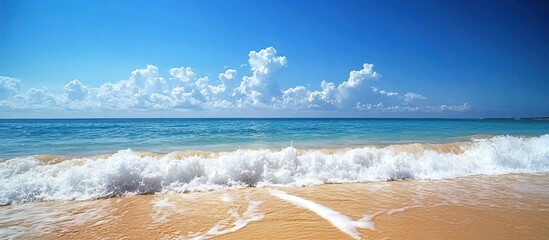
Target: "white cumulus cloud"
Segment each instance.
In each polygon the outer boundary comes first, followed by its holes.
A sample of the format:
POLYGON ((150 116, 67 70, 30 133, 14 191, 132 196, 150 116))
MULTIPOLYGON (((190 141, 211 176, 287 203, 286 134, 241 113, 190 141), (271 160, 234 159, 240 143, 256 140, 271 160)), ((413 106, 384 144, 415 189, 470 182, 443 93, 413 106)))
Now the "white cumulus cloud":
POLYGON ((409 103, 415 100, 422 100, 427 99, 426 97, 419 94, 413 93, 414 92, 409 92, 405 94, 404 97, 405 102, 409 103))
POLYGON ((433 106, 429 105, 425 106, 419 106, 397 105, 386 106, 380 102, 377 104, 365 104, 358 102, 356 105, 356 109, 360 111, 373 112, 447 112, 451 111, 456 112, 462 112, 470 110, 471 106, 470 104, 466 103, 462 105, 445 105, 433 106))
POLYGON ((278 56, 276 48, 268 47, 257 52, 255 51, 250 51, 248 55, 249 57, 248 63, 252 71, 252 76, 244 76, 238 88, 241 97, 238 101, 238 105, 242 106, 245 105, 249 105, 259 107, 267 105, 271 102, 272 98, 278 96, 278 89, 272 88, 275 86, 271 80, 271 76, 278 70, 286 66, 287 61, 285 56, 278 56))
POLYGON ((385 112, 419 112, 467 111, 472 107, 468 103, 461 105, 442 105, 410 106, 411 102, 428 98, 416 93, 408 92, 402 96, 397 92, 379 89, 371 85, 381 78, 381 74, 375 71, 373 64, 363 63, 359 69, 350 69, 348 78, 338 83, 322 80, 316 88, 297 85, 284 89, 279 88, 274 76, 279 71, 287 66, 288 62, 285 56, 280 56, 274 47, 269 47, 256 51, 249 51, 247 64, 239 66, 249 68, 250 73, 239 78, 237 69, 224 67, 224 71, 214 76, 201 76, 189 66, 174 67, 164 72, 154 65, 150 64, 145 67, 132 71, 127 79, 114 82, 107 82, 96 87, 90 86, 76 79, 70 81, 62 87, 62 93, 54 94, 44 88, 31 88, 23 91, 20 79, 0 77, 0 109, 81 110, 122 110, 135 109, 140 111, 155 110, 178 110, 257 109, 269 110, 298 109, 330 110, 332 109, 385 112))
POLYGON ((66 95, 69 100, 84 100, 87 96, 89 92, 88 88, 78 80, 74 79, 68 83, 64 86, 64 90, 66 95))
POLYGON ((381 90, 375 87, 372 87, 372 91, 388 97, 394 97, 400 95, 396 92, 394 92, 383 90, 381 90))
POLYGON ((2 76, 0 76, 0 100, 5 99, 7 99, 15 95, 21 91, 21 82, 19 79, 2 76))

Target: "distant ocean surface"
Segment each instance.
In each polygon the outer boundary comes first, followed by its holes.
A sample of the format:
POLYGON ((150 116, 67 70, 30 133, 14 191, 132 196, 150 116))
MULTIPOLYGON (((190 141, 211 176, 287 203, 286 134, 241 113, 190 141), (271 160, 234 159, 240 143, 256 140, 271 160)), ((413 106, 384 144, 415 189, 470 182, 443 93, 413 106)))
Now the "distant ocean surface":
POLYGON ((70 120, 0 120, 0 205, 32 201, 53 200, 92 199, 126 195, 204 191, 237 187, 272 186, 307 186, 331 183, 369 182, 407 179, 447 179, 475 175, 497 175, 513 173, 549 173, 549 122, 533 120, 454 120, 432 119, 74 119, 70 120))
POLYGON ((482 137, 500 135, 523 136, 531 137, 549 134, 549 121, 500 119, 496 120, 407 119, 55 119, 53 120, 0 120, 0 158, 7 158, 32 155, 57 155, 80 156, 111 153, 126 149, 164 153, 180 150, 213 151, 231 151, 239 149, 281 148, 291 146, 308 149, 323 148, 358 147, 368 145, 384 145, 410 143, 448 143, 462 141, 470 141, 472 137, 482 137))

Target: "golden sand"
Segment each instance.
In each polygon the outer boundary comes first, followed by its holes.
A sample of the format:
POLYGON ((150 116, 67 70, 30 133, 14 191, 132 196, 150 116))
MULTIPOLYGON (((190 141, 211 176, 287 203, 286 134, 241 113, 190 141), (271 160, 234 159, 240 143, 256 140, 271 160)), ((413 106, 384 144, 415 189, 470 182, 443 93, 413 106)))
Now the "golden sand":
POLYGON ((262 187, 234 189, 197 193, 144 195, 85 201, 59 201, 18 204, 1 207, 0 229, 21 238, 62 239, 187 239, 191 238, 238 239, 353 239, 350 235, 341 230, 326 218, 314 211, 274 196, 273 191, 280 191, 324 207, 353 222, 370 215, 374 229, 355 228, 362 239, 549 239, 549 175, 520 174, 496 176, 476 176, 451 180, 437 180, 421 181, 415 180, 369 183, 333 184, 309 187, 287 188, 262 187))

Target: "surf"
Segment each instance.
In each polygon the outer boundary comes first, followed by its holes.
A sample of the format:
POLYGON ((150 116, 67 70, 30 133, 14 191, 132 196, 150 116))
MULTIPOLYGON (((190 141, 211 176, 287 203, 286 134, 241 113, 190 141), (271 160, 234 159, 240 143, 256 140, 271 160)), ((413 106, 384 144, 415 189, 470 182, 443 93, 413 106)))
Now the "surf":
POLYGON ((235 151, 194 154, 184 154, 180 152, 172 152, 167 154, 145 153, 127 149, 112 154, 73 158, 67 157, 54 158, 62 160, 51 161, 51 157, 36 156, 18 157, 0 161, 0 205, 35 201, 62 200, 87 200, 118 196, 163 193, 178 193, 214 190, 228 188, 276 186, 300 187, 334 183, 374 182, 413 179, 448 179, 476 175, 495 175, 515 173, 528 173, 547 172, 549 168, 549 134, 536 137, 496 136, 463 143, 453 143, 448 145, 418 144, 379 146, 367 146, 359 148, 313 149, 298 149, 292 146, 280 149, 240 149, 235 151))

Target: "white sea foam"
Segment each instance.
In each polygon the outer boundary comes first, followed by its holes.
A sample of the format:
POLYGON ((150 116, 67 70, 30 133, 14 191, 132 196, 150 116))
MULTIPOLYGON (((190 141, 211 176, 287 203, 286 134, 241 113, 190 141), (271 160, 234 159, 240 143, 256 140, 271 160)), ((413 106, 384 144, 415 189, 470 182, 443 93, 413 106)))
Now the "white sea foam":
POLYGON ((225 234, 235 232, 245 227, 248 223, 258 221, 264 218, 264 214, 259 211, 259 206, 263 203, 260 201, 249 201, 247 210, 241 215, 239 212, 239 207, 232 208, 228 211, 229 217, 219 222, 213 227, 205 233, 193 233, 189 234, 189 237, 196 240, 203 239, 209 239, 216 236, 225 234))
POLYGON ((479 139, 470 144, 463 145, 461 151, 451 152, 442 152, 425 149, 419 152, 396 151, 392 148, 381 148, 369 147, 338 151, 309 150, 298 153, 297 149, 290 147, 279 150, 240 150, 232 152, 214 154, 208 157, 195 156, 179 159, 172 154, 160 155, 146 155, 130 150, 122 150, 109 156, 100 156, 67 160, 57 163, 47 163, 33 156, 10 159, 0 162, 0 204, 6 204, 29 201, 68 199, 90 199, 113 196, 164 192, 178 192, 201 191, 231 187, 279 185, 290 186, 303 186, 333 183, 381 181, 404 179, 443 179, 482 174, 495 175, 500 174, 545 172, 549 171, 549 134, 538 137, 526 138, 507 136, 498 136, 488 139, 479 139))
POLYGON ((405 206, 398 208, 389 210, 387 213, 388 215, 392 215, 396 213, 408 211, 410 209, 418 208, 422 206, 418 205, 411 205, 409 206, 405 206))
POLYGON ((329 222, 343 232, 352 237, 356 239, 361 239, 361 238, 356 228, 370 229, 374 229, 374 225, 372 221, 371 223, 372 216, 368 215, 363 216, 360 220, 354 221, 350 218, 332 209, 309 200, 304 199, 296 196, 290 195, 284 192, 275 190, 270 190, 271 194, 281 199, 289 202, 302 208, 307 209, 315 213, 329 222))
POLYGON ((232 197, 229 194, 225 193, 224 194, 220 196, 220 200, 226 203, 229 203, 233 201, 232 197))
POLYGON ((6 206, 2 208, 2 214, 0 214, 0 239, 21 239, 36 238, 41 235, 53 232, 63 232, 84 224, 101 225, 115 220, 118 218, 112 214, 117 209, 108 207, 108 205, 98 205, 93 202, 76 202, 72 204, 66 204, 62 202, 52 202, 47 204, 39 203, 31 203, 30 207, 23 205, 16 205, 6 206))
POLYGON ((177 207, 177 206, 170 202, 168 198, 164 198, 162 199, 154 199, 152 203, 153 209, 153 213, 152 218, 155 223, 164 223, 168 221, 170 216, 174 212, 182 212, 182 209, 177 207))

